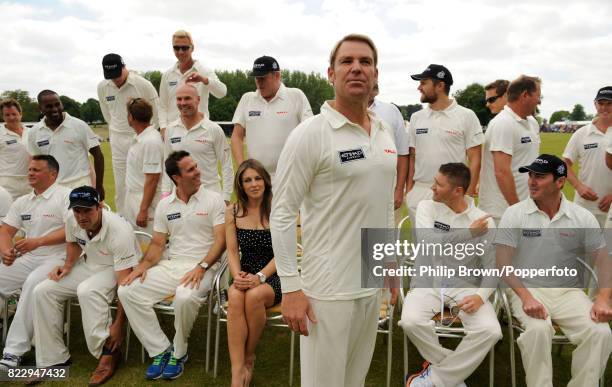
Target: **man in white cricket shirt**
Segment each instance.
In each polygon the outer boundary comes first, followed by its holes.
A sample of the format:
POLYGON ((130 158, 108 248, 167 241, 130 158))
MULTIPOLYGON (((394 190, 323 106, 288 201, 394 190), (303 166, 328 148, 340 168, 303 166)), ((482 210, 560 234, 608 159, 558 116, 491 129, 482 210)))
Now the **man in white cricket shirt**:
MULTIPOLYGON (((528 174, 529 198, 511 206, 504 212, 495 239, 498 267, 516 264, 521 267, 535 268, 562 267, 579 268, 575 246, 580 246, 585 255, 593 255, 600 285, 592 302, 583 289, 583 283, 570 287, 553 276, 542 278, 520 278, 512 274, 504 278, 509 287, 506 291, 513 316, 523 325, 524 331, 517 340, 524 366, 527 386, 532 387, 552 387, 552 336, 554 332, 552 321, 558 324, 563 332, 576 347, 572 354, 571 378, 567 387, 597 386, 612 352, 612 334, 609 324, 612 316, 610 276, 612 272, 611 258, 596 219, 589 211, 567 200, 561 192, 567 176, 567 165, 555 155, 542 154, 529 165, 519 168, 519 172, 528 174), (562 229, 553 234, 547 229, 562 229)), ((560 278, 574 282, 576 278, 560 278)))
POLYGON ((479 194, 479 208, 493 216, 494 221, 498 223, 504 211, 509 206, 527 198, 528 194, 527 176, 519 173, 518 168, 533 161, 539 153, 540 142, 539 131, 539 125, 533 116, 537 107, 541 101, 541 82, 539 78, 522 75, 510 83, 507 92, 508 103, 499 114, 491 120, 486 131, 479 194))
POLYGON ((96 176, 96 189, 103 201, 104 197, 103 179, 104 175, 104 157, 100 148, 100 139, 83 120, 73 117, 63 110, 63 105, 58 94, 51 90, 44 90, 39 93, 37 98, 40 110, 44 115, 43 119, 28 131, 27 151, 32 155, 48 154, 53 156, 61 166, 57 180, 58 184, 71 188, 75 188, 84 185, 91 185, 90 168, 88 153, 93 156, 94 168, 96 176))
MULTIPOLYGON (((197 88, 193 84, 189 83, 178 87, 176 91, 176 102, 181 114, 180 119, 175 121, 167 128, 164 140, 164 157, 168 157, 173 152, 184 150, 190 153, 191 157, 196 161, 201 172, 201 182, 205 188, 222 194, 225 201, 229 203, 233 188, 233 169, 229 144, 221 127, 212 121, 203 112, 199 111, 200 99, 197 88), (217 170, 220 162, 221 170, 217 170), (223 185, 221 188, 221 176, 223 185)), ((162 182, 162 192, 171 192, 173 184, 168 175, 165 175, 162 182)))
POLYGON ((404 191, 408 174, 409 152, 409 139, 402 114, 395 105, 378 100, 376 97, 379 93, 379 87, 377 83, 369 97, 369 109, 378 115, 379 118, 393 129, 395 143, 397 150, 397 165, 396 172, 397 176, 394 197, 394 207, 397 211, 401 206, 404 199, 404 191))
POLYGON ((596 218, 600 226, 604 226, 612 199, 612 170, 608 169, 604 162, 606 150, 606 142, 605 137, 609 127, 612 127, 612 87, 603 87, 597 93, 594 104, 597 112, 596 118, 590 123, 578 129, 571 137, 563 153, 563 158, 568 166, 568 181, 576 190, 574 202, 590 211, 596 218), (579 176, 575 175, 571 168, 577 161, 580 165, 579 176))
POLYGON ((430 104, 426 108, 414 113, 411 117, 409 130, 410 152, 410 160, 406 201, 410 218, 414 219, 417 206, 421 200, 430 199, 432 195, 431 186, 435 175, 440 165, 451 162, 463 162, 468 164, 472 175, 471 184, 466 194, 473 196, 479 180, 481 157, 481 145, 484 140, 482 128, 478 119, 474 112, 457 104, 456 100, 449 98, 450 88, 453 83, 453 77, 449 70, 441 65, 431 64, 420 74, 411 75, 412 79, 419 81, 418 89, 421 94, 421 102, 430 104))
POLYGON ((300 89, 287 87, 282 83, 280 66, 274 57, 262 56, 255 60, 250 75, 254 77, 257 90, 253 92, 248 92, 243 95, 237 107, 232 120, 234 124, 231 140, 232 153, 238 166, 244 161, 244 140, 246 136, 248 158, 256 159, 262 163, 270 175, 274 177, 281 151, 290 133, 299 123, 312 116, 312 110, 308 100, 300 89))
POLYGON ((185 150, 171 153, 165 163, 166 172, 176 185, 176 191, 160 201, 155 212, 153 240, 143 260, 123 282, 118 293, 134 332, 153 360, 146 372, 146 378, 151 380, 161 378, 171 380, 180 377, 188 358, 187 349, 189 336, 201 305, 210 294, 213 280, 219 266, 218 262, 225 250, 225 204, 220 194, 205 188, 200 182, 200 172, 194 159, 185 150), (174 320, 175 336, 172 344, 160 327, 153 305, 171 296, 174 297, 174 320), (161 259, 168 239, 167 259, 161 259))
POLYGON ((9 367, 19 367, 23 355, 30 350, 34 331, 33 319, 34 302, 33 293, 36 286, 45 279, 52 268, 63 263, 66 256, 64 222, 68 215, 68 199, 69 189, 58 185, 56 181, 60 167, 52 155, 37 155, 29 162, 28 179, 33 191, 19 198, 13 203, 0 228, 0 254, 2 261, 0 268, 0 292, 4 297, 21 288, 21 293, 17 309, 8 333, 0 366, 0 371, 7 371, 9 367), (25 230, 25 238, 14 243, 13 238, 20 229, 25 230))
POLYGON ((21 123, 22 111, 20 104, 15 99, 7 99, 0 102, 0 107, 4 123, 0 124, 0 186, 4 187, 11 195, 13 199, 15 199, 30 192, 31 188, 28 183, 27 174, 30 157, 27 152, 25 143, 27 130, 21 123))
POLYGON ((97 90, 100 107, 105 120, 108 124, 111 149, 113 173, 115 184, 115 204, 117 212, 123 216, 127 216, 124 210, 125 190, 127 152, 132 142, 134 133, 130 127, 128 120, 127 103, 136 98, 140 98, 149 102, 154 110, 151 123, 156 129, 158 124, 158 96, 154 86, 147 80, 134 71, 128 71, 121 56, 117 54, 111 53, 104 56, 102 60, 102 66, 105 79, 98 84, 97 90))
POLYGON ((47 367, 70 363, 70 353, 64 342, 63 331, 64 320, 63 305, 74 297, 78 297, 81 311, 83 329, 88 349, 92 355, 99 359, 99 364, 92 374, 89 383, 90 387, 100 385, 112 377, 121 358, 121 348, 125 332, 126 317, 121 303, 117 304, 117 309, 114 320, 111 315, 110 306, 116 295, 117 283, 125 278, 138 263, 142 255, 132 228, 129 223, 117 214, 103 209, 98 194, 94 188, 87 186, 82 186, 71 191, 69 197, 69 207, 72 211, 66 222, 66 261, 49 272, 49 278, 38 285, 34 291, 34 320, 36 351, 36 362, 38 367, 47 367))
MULTIPOLYGON (((416 280, 411 281, 411 289, 405 299, 399 324, 427 362, 423 371, 409 377, 406 385, 423 387, 444 386, 465 386, 464 382, 480 364, 492 347, 503 336, 494 308, 488 299, 495 289, 496 282, 485 278, 475 278, 479 284, 467 285, 466 279, 456 278, 440 280, 436 277, 434 281, 418 284, 416 280), (441 311, 442 305, 454 310, 468 333, 454 351, 440 345, 431 321, 435 314, 441 311)), ((487 231, 496 227, 488 215, 474 206, 473 199, 465 194, 470 184, 470 170, 464 163, 448 163, 441 166, 434 179, 432 200, 422 200, 417 207, 415 224, 417 240, 436 243, 469 244, 474 246, 486 240, 487 231)), ((461 258, 422 256, 416 258, 415 266, 438 266, 494 267, 494 256, 490 248, 488 253, 461 258)))
POLYGON ((125 217, 135 229, 140 229, 152 235, 155 209, 159 201, 161 188, 161 176, 163 165, 163 144, 160 134, 151 123, 153 115, 153 108, 151 104, 142 98, 136 98, 127 103, 128 117, 128 123, 136 134, 133 139, 127 154, 126 185, 125 217))
MULTIPOLYGON (((608 130, 606 133, 606 152, 605 161, 608 168, 612 170, 612 130, 608 130)), ((608 212, 607 219, 605 225, 606 229, 612 228, 612 205, 608 212)), ((612 95, 612 87, 608 87, 607 95, 612 95)))
MULTIPOLYGON (((394 228, 393 199, 397 159, 392 130, 374 115, 368 114, 368 97, 377 79, 377 53, 374 43, 367 36, 351 34, 339 41, 331 52, 328 76, 334 87, 335 99, 324 104, 320 114, 302 123, 291 133, 279 158, 270 223, 277 267, 283 292, 282 315, 291 329, 300 333, 301 385, 305 387, 318 386, 364 386, 374 348, 380 304, 380 289, 362 288, 361 283, 361 228, 394 228), (300 209, 304 251, 299 275, 296 257, 296 224, 300 209)), ((397 289, 392 289, 392 304, 397 297, 397 289)))
POLYGON ((162 75, 160 86, 160 97, 159 122, 161 133, 163 138, 166 128, 180 117, 180 113, 176 105, 176 92, 178 87, 185 83, 191 83, 197 88, 200 98, 198 108, 207 118, 210 118, 208 103, 210 94, 217 98, 223 98, 226 94, 227 90, 226 85, 219 80, 215 72, 203 66, 200 61, 193 59, 192 54, 194 50, 194 43, 190 33, 183 30, 179 30, 174 33, 172 37, 172 47, 177 60, 175 64, 162 75))

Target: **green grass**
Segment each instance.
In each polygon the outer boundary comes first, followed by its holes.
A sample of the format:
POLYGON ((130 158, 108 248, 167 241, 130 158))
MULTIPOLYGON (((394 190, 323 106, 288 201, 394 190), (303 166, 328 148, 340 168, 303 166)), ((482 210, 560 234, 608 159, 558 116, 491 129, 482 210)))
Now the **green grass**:
MULTIPOLYGON (((230 380, 229 361, 225 325, 221 325, 221 337, 219 353, 219 374, 217 379, 204 372, 206 325, 205 310, 203 306, 193 329, 190 340, 189 355, 190 359, 182 377, 171 384, 183 386, 228 386, 230 380)), ((288 386, 289 342, 289 330, 281 328, 268 327, 265 331, 259 345, 253 383, 254 386, 288 386)), ((87 351, 81 328, 79 308, 73 308, 71 347, 73 363, 70 369, 70 381, 53 383, 58 386, 84 385, 88 381, 90 372, 95 368, 97 362, 87 351)), ((140 363, 140 347, 136 337, 132 335, 129 361, 121 367, 108 385, 125 386, 158 385, 167 383, 163 381, 146 382, 143 375, 147 364, 140 363)), ((385 385, 386 369, 386 337, 379 335, 365 386, 379 387, 385 385)), ((510 386, 509 353, 509 344, 505 325, 501 325, 505 337, 496 345, 495 356, 495 387, 510 386)), ((570 377, 571 357, 572 346, 565 346, 559 355, 555 349, 553 353, 554 373, 554 385, 566 385, 570 377)), ((400 329, 395 324, 393 339, 392 386, 401 386, 403 381, 402 336, 400 329)), ((542 137, 542 153, 552 153, 560 156, 569 138, 569 134, 558 134, 544 133, 542 137)), ((102 146, 106 163, 105 184, 108 203, 114 207, 114 190, 109 145, 106 141, 102 146)), ((466 382, 471 387, 488 386, 488 359, 486 359, 466 382)), ((415 347, 409 344, 409 371, 414 372, 419 371, 423 361, 415 347)), ((160 316, 162 326, 170 338, 173 334, 173 319, 169 316, 160 316)), ((524 375, 517 347, 518 386, 524 386, 524 375)), ((299 386, 299 343, 296 348, 295 386, 299 386)), ((606 384, 612 384, 612 362, 608 362, 608 368, 606 374, 606 384)), ((568 183, 564 190, 568 198, 573 198, 573 189, 568 183)), ((446 338, 442 343, 453 348, 459 342, 446 338)), ((96 128, 97 132, 106 138, 105 128, 96 128)), ((33 353, 28 353, 26 360, 33 363, 33 353)), ((395 319, 400 318, 396 310, 395 319)), ((6 385, 21 385, 15 383, 6 385)))

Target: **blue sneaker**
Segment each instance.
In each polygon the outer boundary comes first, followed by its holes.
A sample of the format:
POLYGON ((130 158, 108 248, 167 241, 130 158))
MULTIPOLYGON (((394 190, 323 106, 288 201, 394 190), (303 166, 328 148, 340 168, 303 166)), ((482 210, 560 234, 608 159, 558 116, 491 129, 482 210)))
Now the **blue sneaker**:
POLYGON ((160 378, 169 361, 171 357, 171 351, 166 351, 154 357, 151 365, 147 368, 145 376, 147 380, 155 380, 160 378))
POLYGON ((184 368, 184 364, 188 361, 188 354, 179 359, 175 358, 174 353, 169 360, 167 365, 163 371, 162 378, 168 380, 172 380, 177 378, 181 376, 183 372, 184 368))

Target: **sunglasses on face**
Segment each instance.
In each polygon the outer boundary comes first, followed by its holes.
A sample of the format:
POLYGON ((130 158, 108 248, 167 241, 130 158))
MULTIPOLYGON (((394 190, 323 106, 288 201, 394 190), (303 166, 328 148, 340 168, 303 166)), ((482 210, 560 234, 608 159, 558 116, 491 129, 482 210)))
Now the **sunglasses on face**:
POLYGON ((173 47, 174 51, 189 51, 191 47, 191 46, 188 45, 184 46, 174 45, 173 47))
POLYGON ((500 96, 498 95, 494 96, 492 96, 486 99, 486 103, 491 104, 495 102, 500 96))

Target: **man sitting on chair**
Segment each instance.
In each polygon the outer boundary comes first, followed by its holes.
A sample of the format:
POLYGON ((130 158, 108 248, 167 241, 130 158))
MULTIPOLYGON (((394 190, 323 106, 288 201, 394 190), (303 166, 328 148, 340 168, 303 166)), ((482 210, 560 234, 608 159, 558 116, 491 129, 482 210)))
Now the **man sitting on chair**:
POLYGON ((176 190, 169 196, 160 201, 155 212, 153 240, 142 261, 122 283, 118 293, 134 332, 149 354, 153 356, 153 362, 146 371, 146 379, 177 379, 182 373, 187 358, 187 341, 201 305, 209 294, 218 266, 217 262, 225 250, 225 204, 221 194, 204 188, 200 180, 200 171, 194 159, 185 151, 178 151, 170 154, 165 163, 166 172, 176 186, 176 190), (174 297, 175 330, 174 343, 170 343, 160 326, 153 308, 154 304, 172 296, 174 297), (169 238, 168 259, 161 259, 165 248, 167 238, 169 238))
MULTIPOLYGON (((465 386, 464 381, 479 365, 493 346, 503 336, 493 307, 488 300, 495 287, 494 281, 483 279, 474 288, 458 278, 446 278, 423 283, 420 278, 414 277, 411 283, 411 290, 406 296, 399 324, 426 360, 425 366, 422 371, 407 378, 406 386, 417 387, 465 386), (450 307, 461 320, 467 332, 455 351, 441 347, 430 319, 440 312, 443 306, 450 307)), ((470 170, 464 163, 449 163, 441 166, 434 178, 433 190, 433 200, 422 200, 417 207, 415 226, 418 241, 459 244, 468 243, 474 245, 483 241, 487 231, 495 226, 489 215, 475 207, 472 199, 465 195, 470 183, 470 170)), ((493 257, 485 252, 482 256, 452 257, 441 258, 443 265, 459 259, 449 266, 460 264, 468 266, 493 266, 493 257)), ((441 267, 440 258, 421 255, 416 260, 417 269, 422 265, 441 267)))

